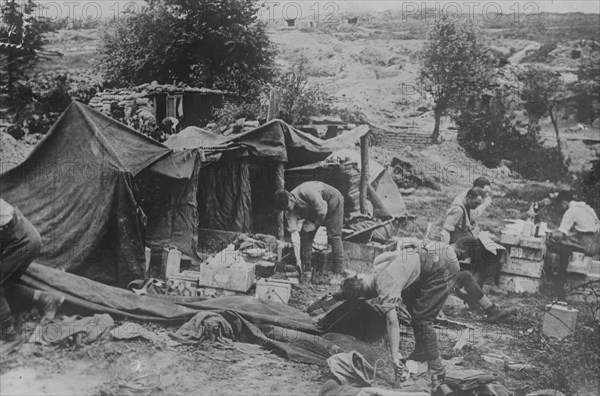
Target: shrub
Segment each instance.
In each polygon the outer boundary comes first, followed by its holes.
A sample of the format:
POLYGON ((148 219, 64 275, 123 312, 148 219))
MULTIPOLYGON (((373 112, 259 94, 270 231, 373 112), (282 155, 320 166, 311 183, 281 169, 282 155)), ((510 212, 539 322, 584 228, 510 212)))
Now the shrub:
POLYGON ((306 57, 300 57, 287 71, 280 73, 276 83, 282 90, 282 96, 280 112, 280 118, 291 124, 308 123, 310 116, 330 114, 333 100, 333 87, 326 84, 310 84, 307 77, 308 61, 306 57))
POLYGON ((31 76, 25 81, 21 81, 16 87, 16 96, 18 100, 15 105, 15 114, 12 120, 16 127, 15 134, 22 137, 27 134, 40 133, 46 133, 60 115, 74 99, 85 104, 101 89, 102 81, 91 72, 81 71, 71 72, 64 70, 55 71, 38 73, 31 76))
POLYGON ((474 158, 482 161, 485 165, 490 167, 497 166, 501 159, 512 161, 514 170, 526 179, 541 180, 562 180, 568 175, 566 164, 557 148, 545 148, 538 134, 523 133, 516 127, 514 118, 505 97, 498 96, 482 109, 464 108, 455 118, 458 131, 458 143, 474 158))

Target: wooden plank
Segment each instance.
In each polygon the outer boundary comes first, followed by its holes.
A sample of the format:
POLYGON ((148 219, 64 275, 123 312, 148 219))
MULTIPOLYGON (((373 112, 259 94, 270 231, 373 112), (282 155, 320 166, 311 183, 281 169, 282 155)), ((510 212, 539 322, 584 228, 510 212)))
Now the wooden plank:
MULTIPOLYGON (((273 88, 270 93, 270 98, 267 119, 268 122, 279 117, 282 92, 279 88, 273 88)), ((276 191, 284 188, 285 184, 284 175, 284 166, 282 162, 275 165, 275 187, 276 191)), ((276 218, 277 236, 279 240, 283 240, 284 236, 284 216, 283 211, 277 210, 276 218)))
POLYGON ((360 189, 360 209, 361 213, 366 214, 367 210, 366 211, 367 206, 369 178, 369 134, 365 134, 365 135, 361 137, 361 166, 360 189))
POLYGON ((358 231, 350 235, 343 238, 343 240, 350 240, 366 234, 367 233, 372 232, 378 229, 394 222, 397 219, 391 219, 389 220, 375 225, 367 228, 363 230, 358 231))
MULTIPOLYGON (((285 189, 285 183, 284 174, 285 172, 283 163, 278 163, 275 167, 275 190, 285 189)), ((280 241, 284 239, 284 214, 282 210, 277 210, 277 217, 276 221, 277 227, 277 237, 280 241)))
POLYGON ((279 117, 280 108, 281 100, 281 90, 278 88, 273 88, 270 93, 270 99, 267 117, 267 122, 279 117))

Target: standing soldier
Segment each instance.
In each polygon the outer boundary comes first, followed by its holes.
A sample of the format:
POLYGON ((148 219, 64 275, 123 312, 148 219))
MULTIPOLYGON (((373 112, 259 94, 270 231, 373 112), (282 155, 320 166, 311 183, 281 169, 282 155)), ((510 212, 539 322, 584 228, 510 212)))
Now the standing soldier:
POLYGON ((297 263, 301 263, 304 272, 308 274, 312 271, 312 245, 317 229, 323 224, 327 229, 328 241, 332 250, 331 259, 334 276, 331 280, 330 284, 340 284, 343 278, 343 259, 342 230, 344 215, 343 211, 344 203, 342 194, 336 189, 322 182, 313 181, 303 183, 290 192, 280 190, 276 192, 276 199, 278 207, 285 212, 288 233, 290 232, 297 263), (301 227, 299 223, 300 218, 304 220, 301 227))

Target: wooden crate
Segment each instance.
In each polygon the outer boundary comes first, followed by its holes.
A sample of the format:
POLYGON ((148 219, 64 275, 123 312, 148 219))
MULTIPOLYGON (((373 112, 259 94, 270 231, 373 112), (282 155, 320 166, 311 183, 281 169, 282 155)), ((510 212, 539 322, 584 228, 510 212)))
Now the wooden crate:
POLYGON ((260 300, 269 301, 283 304, 287 304, 291 295, 292 283, 286 280, 274 279, 263 279, 258 280, 256 287, 256 297, 260 300))
POLYGON ((379 254, 396 249, 396 242, 391 242, 385 245, 372 243, 362 244, 345 241, 343 241, 345 260, 345 265, 346 269, 350 269, 361 273, 368 272, 372 266, 373 261, 379 254))
POLYGON ((519 245, 520 239, 521 241, 521 237, 520 235, 502 232, 500 240, 501 244, 505 245, 514 246, 519 245))
POLYGON ((199 286, 236 291, 244 292, 248 291, 255 282, 255 267, 254 263, 247 263, 241 260, 228 266, 222 265, 218 265, 202 264, 200 269, 199 286))
POLYGON ((545 249, 541 249, 525 247, 521 246, 510 246, 510 257, 512 258, 524 260, 537 261, 543 260, 545 253, 545 249))
POLYGON ((499 279, 499 287, 504 290, 511 292, 518 293, 536 293, 539 291, 540 281, 541 280, 532 278, 515 275, 502 274, 499 279))
POLYGON ((518 245, 521 247, 546 250, 545 249, 545 238, 543 237, 521 237, 518 245))
POLYGON ((543 321, 542 329, 543 333, 549 336, 562 339, 574 333, 577 322, 577 316, 579 311, 565 304, 557 303, 559 304, 550 304, 546 305, 546 312, 543 321))
POLYGON ((534 278, 541 278, 544 270, 544 260, 533 261, 529 260, 511 257, 502 267, 501 272, 507 274, 524 276, 534 278))

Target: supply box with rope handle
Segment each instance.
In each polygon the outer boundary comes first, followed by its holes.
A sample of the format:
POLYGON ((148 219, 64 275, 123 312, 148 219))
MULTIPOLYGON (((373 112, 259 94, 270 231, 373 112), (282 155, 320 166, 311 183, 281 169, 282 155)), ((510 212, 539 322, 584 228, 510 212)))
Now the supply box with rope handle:
POLYGON ((260 300, 270 301, 283 304, 287 304, 291 296, 292 282, 286 280, 261 278, 256 284, 256 298, 260 300))

